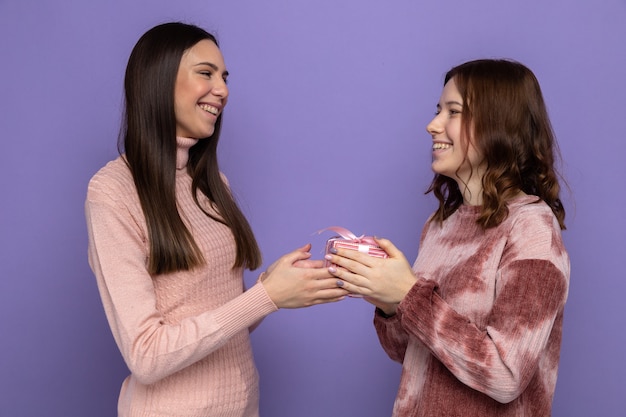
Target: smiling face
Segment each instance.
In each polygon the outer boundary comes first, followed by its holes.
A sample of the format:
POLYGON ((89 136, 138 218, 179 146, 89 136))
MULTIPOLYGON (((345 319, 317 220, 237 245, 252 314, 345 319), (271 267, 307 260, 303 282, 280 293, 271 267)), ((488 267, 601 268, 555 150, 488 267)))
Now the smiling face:
POLYGON ((462 115, 463 107, 463 99, 452 77, 445 85, 438 104, 436 115, 427 126, 427 130, 432 137, 432 168, 434 172, 451 178, 457 181, 461 190, 468 188, 472 191, 476 186, 480 186, 481 174, 479 170, 482 160, 477 150, 463 133, 462 115))
POLYGON ((183 54, 178 71, 175 85, 174 100, 176 123, 176 136, 201 139, 209 137, 213 135, 217 119, 227 102, 228 92, 226 81, 228 74, 225 68, 223 56, 215 43, 209 40, 201 40, 183 54))

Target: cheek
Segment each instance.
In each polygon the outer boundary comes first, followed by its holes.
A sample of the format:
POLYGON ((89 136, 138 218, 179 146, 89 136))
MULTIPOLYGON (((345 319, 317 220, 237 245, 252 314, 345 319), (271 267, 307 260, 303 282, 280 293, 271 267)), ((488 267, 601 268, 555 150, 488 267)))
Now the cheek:
POLYGON ((482 163, 483 159, 483 157, 479 150, 472 144, 470 144, 468 149, 467 152, 467 157, 470 162, 473 166, 478 166, 482 163))
POLYGON ((195 85, 190 79, 181 77, 177 82, 174 93, 175 101, 179 107, 183 107, 191 102, 195 102, 195 97, 197 97, 200 86, 196 83, 195 85))
POLYGON ((174 101, 174 112, 177 123, 178 123, 183 119, 185 118, 185 114, 189 113, 190 112, 186 109, 185 100, 182 99, 182 97, 176 97, 174 101))
POLYGON ((445 126, 447 135, 449 139, 453 140, 455 143, 459 144, 463 143, 461 124, 457 118, 453 120, 449 120, 445 126))

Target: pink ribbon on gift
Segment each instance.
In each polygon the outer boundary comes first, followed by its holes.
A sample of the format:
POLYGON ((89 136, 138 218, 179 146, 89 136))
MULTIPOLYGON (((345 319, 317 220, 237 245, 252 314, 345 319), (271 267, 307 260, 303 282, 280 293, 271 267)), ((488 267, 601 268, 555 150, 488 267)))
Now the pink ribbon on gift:
POLYGON ((357 236, 349 230, 345 228, 338 226, 332 226, 321 230, 317 233, 319 234, 325 231, 332 231, 340 235, 344 239, 352 241, 356 243, 363 243, 367 244, 378 245, 372 237, 366 237, 365 235, 357 236))

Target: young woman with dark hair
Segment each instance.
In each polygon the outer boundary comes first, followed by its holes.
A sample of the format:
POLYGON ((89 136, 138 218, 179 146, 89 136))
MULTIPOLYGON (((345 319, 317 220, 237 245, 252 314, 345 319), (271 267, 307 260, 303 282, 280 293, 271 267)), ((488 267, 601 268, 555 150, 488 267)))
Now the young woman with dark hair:
POLYGON ((560 190, 555 162, 557 147, 538 81, 530 70, 519 63, 507 60, 476 60, 455 67, 447 73, 436 115, 426 128, 432 138, 432 168, 435 174, 429 189, 439 201, 439 207, 427 222, 421 236, 418 256, 412 268, 402 253, 387 239, 376 239, 389 255, 389 259, 373 258, 359 252, 339 249, 326 257, 334 266, 328 270, 338 278, 337 285, 364 297, 377 307, 374 322, 381 344, 391 358, 404 364, 393 417, 465 416, 498 417, 549 416, 557 377, 564 307, 568 292, 570 264, 561 236, 565 214, 559 195, 560 190))
POLYGON ((118 416, 258 417, 258 379, 248 333, 264 317, 280 308, 297 308, 341 300, 346 294, 319 261, 310 260, 309 244, 288 254, 270 266, 250 289, 244 290, 243 269, 256 270, 261 264, 261 255, 251 227, 238 207, 218 166, 217 149, 223 110, 228 98, 227 69, 215 38, 197 26, 174 22, 156 26, 142 36, 130 54, 125 77, 125 115, 120 140, 121 156, 104 167, 90 180, 86 203, 86 216, 89 234, 89 261, 96 277, 104 307, 114 338, 131 373, 122 386, 118 407, 118 416))

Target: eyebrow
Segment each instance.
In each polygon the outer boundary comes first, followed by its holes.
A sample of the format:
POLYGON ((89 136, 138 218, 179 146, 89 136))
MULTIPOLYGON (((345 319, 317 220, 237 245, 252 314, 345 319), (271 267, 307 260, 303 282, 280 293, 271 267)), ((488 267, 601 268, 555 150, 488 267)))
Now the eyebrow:
MULTIPOLYGON (((448 101, 444 103, 446 106, 457 105, 461 107, 463 107, 463 104, 457 101, 451 100, 453 101, 448 101)), ((436 107, 437 109, 441 110, 442 108, 442 106, 438 103, 437 102, 436 107)))
MULTIPOLYGON (((210 62, 200 62, 194 65, 195 66, 208 66, 212 68, 214 70, 218 72, 219 72, 219 67, 216 65, 210 62)), ((223 77, 227 77, 229 74, 229 72, 225 70, 223 72, 223 77)))

